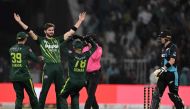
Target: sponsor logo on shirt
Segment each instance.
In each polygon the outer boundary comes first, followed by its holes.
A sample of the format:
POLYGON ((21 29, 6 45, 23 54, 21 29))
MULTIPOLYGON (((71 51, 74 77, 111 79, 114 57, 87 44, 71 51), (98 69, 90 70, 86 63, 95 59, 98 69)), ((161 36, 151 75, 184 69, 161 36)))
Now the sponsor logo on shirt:
POLYGON ((44 79, 47 79, 49 77, 46 75, 44 75, 44 79))
POLYGON ((59 47, 58 43, 53 44, 49 44, 46 40, 44 40, 45 46, 45 48, 51 49, 55 49, 59 47))
POLYGON ((161 57, 166 57, 166 54, 161 54, 161 57))
POLYGON ((55 49, 59 47, 58 45, 50 45, 46 44, 48 45, 45 44, 45 48, 51 49, 55 49))

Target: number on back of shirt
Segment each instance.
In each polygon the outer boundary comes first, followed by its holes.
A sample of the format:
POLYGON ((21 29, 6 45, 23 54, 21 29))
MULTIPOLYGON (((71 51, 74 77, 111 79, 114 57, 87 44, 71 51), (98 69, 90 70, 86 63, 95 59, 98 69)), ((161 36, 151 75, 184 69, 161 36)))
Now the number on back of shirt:
POLYGON ((11 53, 12 61, 12 63, 22 63, 22 57, 21 53, 11 53))
POLYGON ((79 62, 79 60, 75 63, 74 70, 76 72, 84 72, 85 70, 85 69, 87 62, 86 60, 80 60, 79 62))
POLYGON ((86 60, 79 60, 81 61, 78 60, 75 64, 75 68, 85 68, 86 64, 86 60))

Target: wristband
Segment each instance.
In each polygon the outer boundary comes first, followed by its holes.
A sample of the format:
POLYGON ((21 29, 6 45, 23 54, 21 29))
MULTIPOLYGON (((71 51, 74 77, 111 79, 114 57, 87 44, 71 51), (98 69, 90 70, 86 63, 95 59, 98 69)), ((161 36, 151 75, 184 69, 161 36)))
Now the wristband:
POLYGON ((29 33, 31 29, 30 28, 30 27, 29 27, 24 31, 28 33, 28 31, 29 33))
POLYGON ((171 67, 171 65, 172 64, 168 63, 165 65, 167 68, 171 67))
POLYGON ((71 29, 74 31, 77 31, 77 27, 73 26, 71 29))

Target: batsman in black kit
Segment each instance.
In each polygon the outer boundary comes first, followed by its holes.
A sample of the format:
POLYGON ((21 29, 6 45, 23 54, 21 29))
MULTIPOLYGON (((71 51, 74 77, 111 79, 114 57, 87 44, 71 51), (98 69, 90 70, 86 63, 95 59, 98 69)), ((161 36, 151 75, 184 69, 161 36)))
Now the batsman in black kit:
POLYGON ((161 38, 161 42, 163 45, 161 57, 162 59, 161 64, 161 68, 154 71, 154 73, 158 78, 157 85, 153 94, 152 99, 151 105, 151 109, 158 109, 159 107, 160 100, 164 92, 166 87, 168 86, 169 88, 169 94, 168 92, 169 97, 174 104, 176 108, 177 109, 184 109, 184 105, 181 98, 179 97, 178 93, 179 75, 177 69, 177 64, 176 60, 177 56, 177 46, 171 41, 172 39, 172 35, 170 30, 166 30, 162 32, 161 32, 159 36, 161 38))

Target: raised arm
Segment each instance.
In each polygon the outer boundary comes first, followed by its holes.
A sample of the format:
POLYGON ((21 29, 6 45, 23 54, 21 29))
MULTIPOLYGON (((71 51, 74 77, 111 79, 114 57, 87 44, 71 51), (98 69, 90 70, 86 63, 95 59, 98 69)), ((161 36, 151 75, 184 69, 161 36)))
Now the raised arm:
POLYGON ((37 40, 38 36, 24 23, 21 19, 21 18, 18 14, 14 13, 14 18, 17 23, 27 32, 28 32, 28 34, 34 39, 32 40, 37 40))
POLYGON ((83 39, 87 41, 87 43, 90 43, 92 47, 91 46, 90 50, 85 52, 85 54, 89 57, 94 53, 97 48, 97 45, 96 44, 91 37, 87 37, 83 39))
POLYGON ((83 12, 79 14, 79 18, 75 25, 67 32, 64 34, 64 40, 66 40, 75 33, 78 28, 80 27, 81 23, 85 20, 86 14, 86 12, 83 12))

